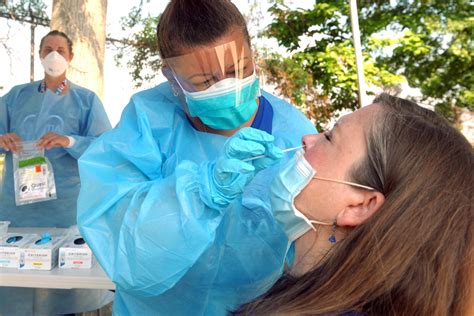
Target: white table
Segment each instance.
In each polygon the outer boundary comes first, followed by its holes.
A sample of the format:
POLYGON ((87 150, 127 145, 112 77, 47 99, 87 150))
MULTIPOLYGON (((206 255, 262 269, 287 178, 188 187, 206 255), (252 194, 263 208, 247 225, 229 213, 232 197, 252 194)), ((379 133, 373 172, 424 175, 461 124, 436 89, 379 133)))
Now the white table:
MULTIPOLYGON (((56 267, 49 271, 25 270, 20 270, 12 268, 0 268, 0 286, 17 287, 44 288, 59 289, 72 289, 76 288, 89 289, 115 289, 115 285, 110 280, 97 262, 95 262, 91 269, 61 269, 56 267)), ((64 229, 50 228, 9 228, 8 232, 29 233, 42 233, 46 231, 52 234, 64 231, 64 229)))

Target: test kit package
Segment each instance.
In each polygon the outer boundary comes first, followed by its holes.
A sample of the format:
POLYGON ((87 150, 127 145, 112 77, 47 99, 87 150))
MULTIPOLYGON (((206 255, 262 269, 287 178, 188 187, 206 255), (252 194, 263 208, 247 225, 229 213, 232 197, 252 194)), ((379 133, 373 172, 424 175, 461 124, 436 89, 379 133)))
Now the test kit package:
POLYGON ((65 241, 59 250, 59 263, 58 261, 59 268, 66 269, 90 269, 92 265, 93 257, 91 250, 84 240, 80 235, 67 236, 65 241))
POLYGON ((47 234, 42 236, 36 235, 36 237, 33 241, 26 245, 24 247, 23 255, 20 261, 20 269, 29 270, 50 270, 55 267, 58 261, 58 254, 60 246, 64 243, 64 235, 51 236, 47 234))
POLYGON ((56 199, 56 190, 53 169, 51 164, 44 154, 44 149, 36 147, 36 142, 22 142, 22 150, 17 153, 13 153, 13 164, 15 192, 15 197, 16 205, 21 205, 56 199))
POLYGON ((19 268, 21 259, 23 256, 24 247, 35 239, 38 235, 30 234, 8 233, 0 238, 0 267, 5 268, 19 268))

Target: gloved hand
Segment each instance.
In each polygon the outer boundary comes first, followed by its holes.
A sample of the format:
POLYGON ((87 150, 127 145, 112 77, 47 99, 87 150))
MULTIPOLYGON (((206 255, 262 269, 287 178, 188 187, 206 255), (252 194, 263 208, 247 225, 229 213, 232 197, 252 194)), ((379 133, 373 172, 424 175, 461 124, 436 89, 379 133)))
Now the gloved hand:
POLYGON ((274 137, 262 131, 251 128, 243 128, 226 141, 222 154, 214 161, 205 162, 201 165, 200 178, 200 195, 202 200, 211 208, 224 208, 243 191, 245 187, 251 180, 258 171, 274 164, 281 158, 283 154, 279 148, 273 145, 274 137), (245 162, 243 160, 261 155, 265 155, 265 157, 245 162))
POLYGON ((263 155, 264 157, 253 160, 246 161, 254 166, 257 172, 275 164, 284 156, 282 150, 274 145, 274 137, 266 132, 251 127, 247 127, 240 130, 229 139, 224 146, 224 154, 228 157, 243 160, 263 155))

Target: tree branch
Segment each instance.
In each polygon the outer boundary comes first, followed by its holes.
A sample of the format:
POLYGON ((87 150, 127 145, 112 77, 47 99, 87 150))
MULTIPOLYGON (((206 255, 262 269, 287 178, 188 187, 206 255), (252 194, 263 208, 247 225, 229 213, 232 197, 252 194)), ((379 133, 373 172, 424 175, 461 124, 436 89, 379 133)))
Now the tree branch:
POLYGON ((126 46, 131 46, 139 48, 149 48, 149 45, 148 45, 144 43, 134 41, 127 39, 117 39, 109 37, 107 37, 106 40, 107 43, 112 44, 122 44, 126 46))
POLYGON ((10 74, 12 74, 12 57, 13 53, 12 50, 6 43, 10 38, 10 27, 9 27, 5 38, 0 38, 0 43, 3 47, 5 51, 6 52, 10 62, 9 61, 10 67, 10 74))
MULTIPOLYGON (((28 16, 22 16, 18 15, 11 11, 7 12, 0 12, 0 18, 5 18, 9 20, 43 26, 46 27, 50 27, 50 20, 32 15, 28 16)), ((128 46, 141 47, 145 47, 147 46, 128 39, 119 39, 107 37, 106 42, 113 44, 122 44, 128 46)))
POLYGON ((25 22, 31 24, 49 27, 50 20, 44 18, 31 15, 32 16, 21 16, 14 13, 14 12, 9 11, 7 12, 0 12, 0 18, 4 18, 20 22, 25 22))

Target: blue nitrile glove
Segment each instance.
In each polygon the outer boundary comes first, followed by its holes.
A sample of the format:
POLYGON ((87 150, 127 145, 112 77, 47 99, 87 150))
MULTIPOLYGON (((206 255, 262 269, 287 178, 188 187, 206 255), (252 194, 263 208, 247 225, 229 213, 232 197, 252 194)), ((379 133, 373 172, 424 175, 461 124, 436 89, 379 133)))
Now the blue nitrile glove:
POLYGON ((232 157, 238 159, 243 160, 264 154, 264 157, 253 160, 246 161, 254 166, 257 172, 275 164, 284 156, 282 150, 274 145, 274 136, 264 131, 249 127, 247 127, 242 129, 227 141, 228 146, 225 146, 225 153, 228 157, 232 157), (248 144, 259 144, 264 147, 262 148, 258 146, 250 147, 245 147, 241 142, 241 140, 247 141, 248 144), (257 153, 260 151, 256 149, 259 148, 265 150, 260 154, 257 153))
POLYGON ((200 195, 205 204, 212 208, 224 208, 243 191, 245 187, 251 180, 258 171, 276 163, 282 156, 281 150, 273 145, 273 136, 259 130, 251 128, 244 128, 232 136, 225 142, 223 152, 216 160, 205 162, 201 165, 200 172, 200 195), (267 157, 257 159, 246 162, 242 160, 260 155, 266 155, 267 157))

